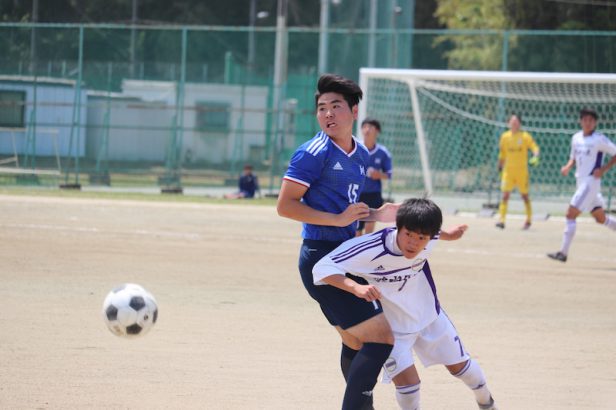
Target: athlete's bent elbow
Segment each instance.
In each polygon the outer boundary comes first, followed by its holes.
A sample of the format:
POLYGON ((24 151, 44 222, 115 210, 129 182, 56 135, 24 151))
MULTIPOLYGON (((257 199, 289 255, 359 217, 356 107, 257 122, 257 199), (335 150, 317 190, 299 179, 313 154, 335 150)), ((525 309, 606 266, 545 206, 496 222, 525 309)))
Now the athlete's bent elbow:
POLYGON ((290 213, 287 205, 286 204, 279 202, 277 204, 277 212, 279 216, 287 218, 290 218, 290 213))
POLYGON ((278 215, 282 217, 286 217, 285 213, 284 212, 283 206, 279 203, 278 203, 276 208, 278 215))

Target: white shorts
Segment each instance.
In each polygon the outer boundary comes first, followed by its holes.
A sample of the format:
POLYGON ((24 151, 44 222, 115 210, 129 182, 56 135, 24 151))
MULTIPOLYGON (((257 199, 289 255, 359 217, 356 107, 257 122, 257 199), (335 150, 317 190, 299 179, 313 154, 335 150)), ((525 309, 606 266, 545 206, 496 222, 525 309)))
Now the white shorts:
POLYGON ((413 352, 414 350, 422 364, 426 367, 436 364, 450 365, 460 363, 467 360, 471 357, 466 351, 461 340, 458 335, 456 329, 442 309, 437 319, 419 332, 405 334, 394 332, 395 342, 391 353, 383 367, 382 383, 390 383, 394 377, 414 364, 413 352))
POLYGON ((583 177, 577 178, 576 185, 576 191, 571 200, 570 205, 583 212, 590 212, 596 208, 604 208, 605 204, 600 191, 601 187, 601 180, 592 176, 583 177))

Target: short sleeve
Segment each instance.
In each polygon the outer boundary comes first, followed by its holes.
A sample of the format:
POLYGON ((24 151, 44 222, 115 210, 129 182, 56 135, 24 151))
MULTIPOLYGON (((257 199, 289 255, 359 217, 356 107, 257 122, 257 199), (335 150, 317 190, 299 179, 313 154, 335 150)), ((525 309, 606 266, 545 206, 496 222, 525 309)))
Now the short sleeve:
POLYGON ((291 180, 307 187, 310 187, 312 183, 319 179, 323 168, 324 158, 321 152, 316 156, 302 149, 298 149, 293 155, 290 161, 288 169, 283 179, 291 180))
POLYGON ((525 133, 527 140, 529 149, 534 152, 538 151, 539 150, 539 146, 538 145, 530 133, 525 133))
POLYGON ((610 139, 605 136, 603 136, 601 146, 601 150, 610 155, 611 156, 616 156, 616 144, 613 143, 610 139))
POLYGON ((382 166, 385 173, 387 173, 388 177, 391 178, 392 176, 392 158, 390 153, 386 150, 384 150, 385 155, 384 156, 383 160, 383 164, 382 166))

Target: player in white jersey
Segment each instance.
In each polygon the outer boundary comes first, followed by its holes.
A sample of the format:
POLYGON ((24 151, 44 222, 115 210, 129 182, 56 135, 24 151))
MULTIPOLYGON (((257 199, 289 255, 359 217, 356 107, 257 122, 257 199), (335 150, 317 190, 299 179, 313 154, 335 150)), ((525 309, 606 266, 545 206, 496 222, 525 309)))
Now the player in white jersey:
POLYGON ((416 198, 405 201, 398 210, 396 218, 396 228, 387 228, 378 232, 350 239, 320 260, 313 268, 314 284, 335 286, 369 302, 380 301, 395 338, 394 347, 384 366, 384 382, 393 381, 396 386, 396 399, 402 409, 419 409, 420 381, 413 359, 413 349, 425 366, 444 364, 451 374, 463 381, 474 393, 480 409, 496 409, 482 370, 477 362, 471 359, 453 325, 440 305, 428 260, 429 255, 438 240, 455 240, 460 238, 467 229, 467 225, 459 225, 447 230, 441 230, 442 214, 438 206, 429 199, 416 198), (367 284, 360 284, 348 277, 348 274, 366 279, 367 284))
POLYGON ((604 210, 604 202, 601 192, 601 178, 616 162, 616 145, 604 135, 596 131, 598 116, 594 110, 586 108, 580 111, 580 124, 583 129, 573 135, 571 141, 571 148, 569 160, 561 169, 561 174, 566 177, 575 164, 576 191, 571 200, 566 215, 566 223, 561 248, 558 252, 548 253, 549 258, 563 262, 567 262, 570 246, 576 231, 576 218, 583 212, 590 212, 596 222, 604 225, 611 229, 616 231, 616 219, 606 214, 604 210), (603 165, 603 154, 607 154, 612 157, 609 162, 603 165))

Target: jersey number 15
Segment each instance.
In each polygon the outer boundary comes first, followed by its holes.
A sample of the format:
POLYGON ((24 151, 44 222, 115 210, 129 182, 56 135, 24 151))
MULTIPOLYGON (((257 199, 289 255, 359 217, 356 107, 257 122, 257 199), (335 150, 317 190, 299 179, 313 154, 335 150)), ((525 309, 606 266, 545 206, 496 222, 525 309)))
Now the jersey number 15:
POLYGON ((349 184, 348 193, 349 203, 353 204, 357 202, 358 198, 358 196, 357 192, 359 189, 359 185, 357 184, 349 184))

